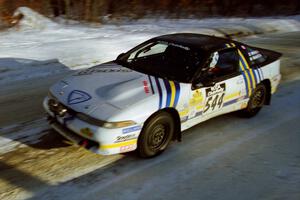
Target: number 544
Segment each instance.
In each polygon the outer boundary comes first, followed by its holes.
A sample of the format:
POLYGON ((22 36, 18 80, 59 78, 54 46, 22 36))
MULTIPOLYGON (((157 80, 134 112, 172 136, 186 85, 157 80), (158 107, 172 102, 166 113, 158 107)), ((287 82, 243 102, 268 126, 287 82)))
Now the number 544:
POLYGON ((216 107, 221 108, 221 106, 222 106, 225 93, 221 93, 223 94, 219 94, 212 96, 208 97, 208 99, 207 99, 203 113, 207 112, 210 108, 212 112, 213 111, 214 111, 216 107))

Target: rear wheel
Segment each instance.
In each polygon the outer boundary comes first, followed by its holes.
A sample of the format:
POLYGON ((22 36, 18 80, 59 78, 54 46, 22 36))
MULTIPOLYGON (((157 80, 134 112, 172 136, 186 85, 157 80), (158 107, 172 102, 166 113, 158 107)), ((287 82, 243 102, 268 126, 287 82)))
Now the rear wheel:
POLYGON ((141 134, 138 141, 138 152, 139 156, 146 158, 149 157, 153 157, 161 153, 166 149, 170 142, 173 136, 175 128, 174 119, 173 121, 172 115, 167 112, 162 111, 164 112, 160 112, 154 116, 149 119, 144 126, 141 134))
POLYGON ((256 115, 261 109, 262 107, 265 103, 267 95, 267 90, 265 85, 263 84, 259 84, 255 89, 249 100, 248 104, 246 108, 240 111, 240 114, 244 117, 252 117, 256 115))

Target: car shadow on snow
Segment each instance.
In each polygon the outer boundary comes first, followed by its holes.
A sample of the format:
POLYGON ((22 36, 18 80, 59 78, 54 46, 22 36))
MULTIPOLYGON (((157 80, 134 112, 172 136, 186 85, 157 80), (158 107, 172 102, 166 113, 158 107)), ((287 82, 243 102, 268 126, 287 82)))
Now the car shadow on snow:
POLYGON ((69 146, 65 142, 64 144, 62 136, 61 136, 49 127, 45 117, 46 115, 42 105, 43 99, 47 94, 50 86, 69 74, 76 72, 63 64, 57 59, 43 60, 45 61, 20 58, 0 58, 0 136, 10 141, 7 145, 14 142, 20 143, 38 149, 48 149, 69 146))
POLYGON ((72 143, 66 140, 66 139, 53 129, 48 129, 50 130, 45 130, 46 134, 38 138, 39 142, 35 143, 29 145, 30 147, 38 149, 42 149, 46 150, 49 149, 53 149, 67 147, 72 145, 72 143))

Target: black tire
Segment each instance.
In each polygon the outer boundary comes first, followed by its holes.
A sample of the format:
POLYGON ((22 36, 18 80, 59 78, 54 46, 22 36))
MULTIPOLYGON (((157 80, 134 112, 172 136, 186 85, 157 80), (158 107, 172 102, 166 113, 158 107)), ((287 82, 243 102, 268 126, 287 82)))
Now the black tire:
POLYGON ((137 151, 139 156, 144 158, 148 158, 156 156, 163 152, 167 147, 172 139, 175 130, 175 126, 174 121, 172 117, 172 115, 167 112, 161 111, 149 119, 145 124, 139 137, 138 142, 138 146, 137 151))
POLYGON ((267 98, 267 90, 265 85, 263 84, 258 84, 255 89, 249 100, 248 104, 246 108, 240 111, 241 116, 249 118, 254 116, 258 114, 258 113, 264 105, 267 98))

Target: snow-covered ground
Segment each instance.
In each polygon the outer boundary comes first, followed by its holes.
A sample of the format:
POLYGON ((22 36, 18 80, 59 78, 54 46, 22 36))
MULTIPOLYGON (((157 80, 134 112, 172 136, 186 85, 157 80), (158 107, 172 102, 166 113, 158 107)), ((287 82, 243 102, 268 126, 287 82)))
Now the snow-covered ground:
POLYGON ((0 33, 0 199, 163 199, 299 199, 300 172, 299 159, 299 115, 300 61, 299 57, 300 41, 299 32, 277 34, 257 35, 258 33, 275 32, 290 32, 299 30, 299 15, 292 18, 239 19, 171 20, 164 19, 156 20, 142 20, 116 25, 88 26, 75 23, 67 24, 54 22, 26 8, 19 9, 25 16, 18 26, 0 33), (229 115, 216 118, 186 131, 182 143, 175 143, 162 155, 154 159, 141 160, 131 155, 100 156, 76 147, 64 144, 62 137, 49 128, 43 113, 41 102, 47 92, 50 85, 70 70, 86 67, 113 59, 120 53, 147 39, 157 35, 174 32, 196 32, 223 36, 223 33, 244 36, 248 34, 252 37, 240 39, 250 44, 283 52, 282 65, 283 82, 272 100, 272 105, 263 109, 259 115, 252 119, 242 119, 229 115))
POLYGON ((117 55, 152 37, 163 34, 179 32, 190 32, 207 34, 219 36, 230 35, 242 36, 270 32, 288 32, 300 30, 299 17, 287 18, 244 19, 240 18, 225 19, 218 18, 198 20, 192 19, 182 19, 178 20, 162 19, 157 20, 151 19, 145 19, 134 22, 129 22, 119 25, 97 25, 90 26, 78 24, 73 24, 57 23, 27 8, 23 7, 17 10, 16 14, 21 13, 25 16, 17 26, 6 31, 0 33, 0 85, 9 84, 14 81, 37 77, 42 77, 68 70, 72 70, 91 66, 115 59, 117 55))

